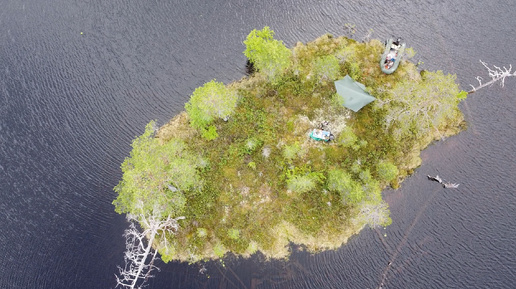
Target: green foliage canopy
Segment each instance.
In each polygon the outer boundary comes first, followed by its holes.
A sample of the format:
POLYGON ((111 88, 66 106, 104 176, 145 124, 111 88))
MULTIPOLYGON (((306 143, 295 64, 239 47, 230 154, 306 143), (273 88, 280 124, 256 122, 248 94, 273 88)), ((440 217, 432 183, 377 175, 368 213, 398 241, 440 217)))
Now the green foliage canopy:
POLYGON ((345 171, 341 169, 333 169, 328 172, 328 176, 327 185, 329 190, 334 191, 339 193, 344 203, 353 203, 355 204, 361 201, 364 197, 364 192, 360 183, 354 181, 351 175, 345 171))
POLYGON ((123 174, 122 179, 115 188, 118 196, 113 203, 118 213, 140 214, 144 213, 172 215, 172 216, 181 214, 185 208, 186 200, 184 193, 189 190, 201 188, 201 181, 197 172, 198 162, 195 157, 188 152, 183 141, 177 139, 173 139, 162 146, 157 139, 153 137, 155 124, 152 120, 146 127, 144 133, 133 141, 130 157, 126 158, 121 167, 123 174))
POLYGON ((463 98, 455 81, 457 76, 449 74, 445 75, 442 71, 437 71, 433 73, 423 73, 422 79, 418 82, 403 80, 393 88, 388 99, 389 107, 386 114, 386 126, 394 126, 394 135, 399 138, 407 134, 415 134, 420 135, 427 134, 431 129, 439 130, 449 119, 453 119, 457 111, 457 105, 463 98))
POLYGON ((345 147, 350 147, 354 145, 358 140, 358 138, 354 133, 351 127, 347 126, 348 127, 345 127, 339 136, 337 140, 338 143, 345 147))
MULTIPOLYGON (((235 92, 225 86, 223 83, 213 80, 194 90, 188 103, 186 103, 185 108, 190 118, 191 126, 197 129, 204 129, 216 118, 224 118, 230 115, 234 112, 237 102, 237 96, 235 92)), ((207 133, 211 136, 213 136, 215 132, 211 131, 207 133)))
POLYGON ((338 79, 340 75, 340 70, 339 59, 334 55, 327 55, 316 58, 313 65, 313 71, 314 73, 320 81, 332 81, 338 79))
POLYGON ((282 41, 274 40, 273 37, 275 32, 266 26, 261 30, 255 30, 251 31, 244 42, 246 49, 243 53, 258 70, 266 74, 270 80, 274 79, 286 69, 288 68, 291 62, 290 57, 292 53, 283 43, 282 41))
POLYGON ((378 176, 381 180, 386 181, 388 182, 392 180, 397 176, 399 172, 397 167, 392 163, 387 161, 381 161, 377 166, 377 172, 378 176))
POLYGON ((317 172, 312 172, 310 168, 305 166, 306 167, 298 167, 287 171, 287 189, 297 193, 305 193, 310 191, 316 188, 318 184, 324 183, 325 177, 323 173, 317 172))

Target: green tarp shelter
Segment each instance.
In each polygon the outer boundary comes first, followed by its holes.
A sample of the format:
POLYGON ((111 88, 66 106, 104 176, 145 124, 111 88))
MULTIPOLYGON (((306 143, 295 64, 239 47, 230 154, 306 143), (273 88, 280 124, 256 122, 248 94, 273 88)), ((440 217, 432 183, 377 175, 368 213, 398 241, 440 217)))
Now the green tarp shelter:
POLYGON ((337 93, 341 98, 341 104, 345 107, 350 109, 356 112, 369 103, 375 100, 375 98, 365 91, 365 86, 362 84, 353 80, 348 74, 342 79, 338 80, 334 82, 337 92, 337 93))

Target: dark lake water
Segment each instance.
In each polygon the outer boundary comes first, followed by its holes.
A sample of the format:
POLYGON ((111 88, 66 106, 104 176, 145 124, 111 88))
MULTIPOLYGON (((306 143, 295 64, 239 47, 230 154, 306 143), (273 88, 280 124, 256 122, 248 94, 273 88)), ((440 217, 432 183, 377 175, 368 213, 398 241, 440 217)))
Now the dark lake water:
MULTIPOLYGON (((307 42, 327 32, 339 35, 347 34, 346 24, 356 24, 355 39, 360 40, 372 29, 372 37, 381 39, 399 35, 418 52, 414 60, 424 61, 423 68, 456 74, 463 89, 468 89, 478 75, 488 77, 479 59, 498 66, 516 64, 516 6, 514 1, 360 1, 313 0, 215 1, 0 0, 0 229, 0 288, 114 288, 116 266, 122 263, 124 218, 113 211, 114 188, 121 176, 119 166, 130 150, 130 142, 152 118, 162 124, 180 111, 194 89, 213 78, 226 84, 245 75, 244 39, 251 30, 269 25, 290 48, 298 41, 307 42)), ((469 125, 468 130, 430 147, 422 153, 423 165, 396 191, 385 191, 385 197, 391 207, 393 226, 372 230, 367 228, 338 250, 314 255, 298 252, 288 261, 267 261, 257 255, 249 260, 228 258, 223 267, 219 262, 205 264, 209 274, 200 274, 198 265, 174 263, 160 266, 162 270, 149 284, 151 288, 376 288, 385 288, 514 288, 516 277, 516 76, 501 87, 496 85, 473 94, 461 106, 469 125), (456 190, 445 190, 425 178, 437 174, 461 186, 456 190)))

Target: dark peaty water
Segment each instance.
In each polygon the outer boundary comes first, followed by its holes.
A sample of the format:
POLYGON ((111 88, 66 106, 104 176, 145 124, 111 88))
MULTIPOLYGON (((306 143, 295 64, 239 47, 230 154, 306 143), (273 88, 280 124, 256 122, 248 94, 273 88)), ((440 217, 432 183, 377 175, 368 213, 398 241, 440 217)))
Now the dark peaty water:
MULTIPOLYGON (((424 61, 423 68, 457 74, 463 89, 476 82, 475 76, 487 74, 478 59, 500 66, 516 63, 516 7, 512 1, 412 1, 418 4, 403 1, 196 1, 126 1, 0 0, 0 241, 0 288, 114 288, 116 265, 122 263, 124 218, 114 213, 111 202, 115 195, 112 189, 121 177, 119 166, 130 150, 130 141, 141 132, 148 120, 157 119, 161 125, 182 109, 193 89, 214 78, 227 83, 244 76, 245 62, 243 40, 252 29, 269 25, 288 46, 311 40, 324 33, 346 34, 346 23, 356 24, 357 31, 353 38, 360 40, 372 28, 375 39, 401 35, 418 53, 414 59, 424 61)), ((198 265, 166 264, 150 283, 150 288, 379 288, 511 288, 516 277, 516 182, 514 178, 516 153, 516 80, 507 78, 505 87, 493 86, 472 95, 461 107, 469 123, 468 131, 432 146, 422 153, 423 165, 396 191, 384 192, 392 210, 393 225, 385 229, 366 229, 339 250, 313 255, 298 252, 288 261, 264 261, 259 255, 247 260, 229 257, 224 266, 217 262, 206 264, 208 274, 200 274, 198 265), (445 190, 425 178, 427 174, 438 174, 450 181, 460 183, 459 190, 445 190)))

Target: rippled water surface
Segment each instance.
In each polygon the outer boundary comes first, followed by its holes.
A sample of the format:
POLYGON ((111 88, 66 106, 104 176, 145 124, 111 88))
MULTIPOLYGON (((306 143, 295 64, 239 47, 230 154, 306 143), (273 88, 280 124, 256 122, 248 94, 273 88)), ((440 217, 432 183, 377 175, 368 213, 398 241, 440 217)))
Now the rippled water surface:
MULTIPOLYGON (((512 1, 305 1, 241 1, 170 1, 166 0, 128 1, 0 0, 0 227, 0 288, 114 288, 116 266, 122 263, 124 218, 114 213, 111 201, 115 196, 112 190, 121 176, 119 165, 129 153, 131 140, 143 131, 144 125, 153 118, 162 124, 180 111, 194 89, 213 78, 227 83, 245 76, 245 62, 243 40, 252 29, 269 25, 288 46, 309 41, 327 32, 339 35, 347 35, 346 24, 356 24, 355 39, 362 40, 371 28, 373 38, 400 36, 418 52, 414 60, 424 61, 423 68, 456 74, 463 90, 476 83, 475 76, 486 74, 478 59, 497 66, 516 64, 516 7, 512 1)), ((386 191, 385 196, 391 207, 393 224, 385 229, 366 229, 339 250, 313 255, 297 251, 289 261, 267 261, 258 256, 245 260, 229 258, 223 267, 219 262, 206 264, 208 274, 200 274, 198 265, 166 264, 150 283, 150 288, 380 288, 512 288, 516 279, 516 180, 516 77, 506 80, 506 87, 493 86, 473 94, 461 106, 469 125, 466 132, 431 146, 422 153, 423 165, 396 191, 386 191), (458 190, 445 190, 426 179, 426 174, 437 175, 461 184, 458 190)))

